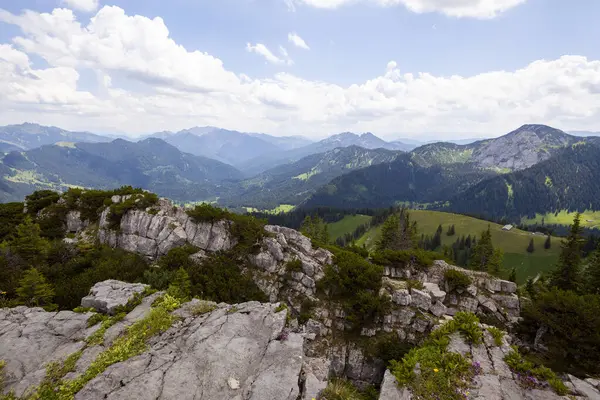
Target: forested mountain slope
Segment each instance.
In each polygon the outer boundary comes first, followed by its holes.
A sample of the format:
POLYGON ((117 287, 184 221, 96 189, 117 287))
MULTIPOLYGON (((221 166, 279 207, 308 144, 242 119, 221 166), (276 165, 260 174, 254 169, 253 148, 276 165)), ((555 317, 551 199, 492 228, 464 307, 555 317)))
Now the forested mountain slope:
POLYGON ((428 167, 422 167, 423 161, 413 154, 405 154, 398 157, 394 161, 369 167, 348 173, 333 180, 328 184, 321 188, 302 205, 309 207, 322 206, 354 208, 369 207, 386 207, 399 202, 410 202, 427 203, 445 201, 454 195, 485 179, 497 174, 492 171, 476 168, 470 164, 435 165, 428 167))
POLYGON ((347 172, 393 160, 402 153, 383 149, 375 149, 371 150, 356 146, 337 148, 323 153, 311 155, 293 163, 282 165, 262 173, 254 177, 232 185, 232 191, 227 195, 221 196, 218 203, 229 206, 244 206, 262 209, 271 209, 276 207, 280 204, 291 204, 295 205, 303 201, 318 188, 326 184, 334 178, 347 172))
POLYGON ((573 211, 596 210, 600 209, 600 148, 595 144, 577 144, 563 150, 559 154, 530 168, 483 181, 463 193, 457 195, 450 199, 450 210, 461 213, 481 215, 491 218, 533 216, 537 213, 553 212, 564 209, 573 211))

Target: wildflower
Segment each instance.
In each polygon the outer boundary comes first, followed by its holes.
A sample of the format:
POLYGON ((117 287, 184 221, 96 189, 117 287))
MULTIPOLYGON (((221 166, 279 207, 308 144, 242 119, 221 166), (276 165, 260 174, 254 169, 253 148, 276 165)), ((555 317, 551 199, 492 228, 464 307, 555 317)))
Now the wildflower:
POLYGON ((439 372, 439 369, 438 368, 434 368, 433 370, 435 373, 439 372))

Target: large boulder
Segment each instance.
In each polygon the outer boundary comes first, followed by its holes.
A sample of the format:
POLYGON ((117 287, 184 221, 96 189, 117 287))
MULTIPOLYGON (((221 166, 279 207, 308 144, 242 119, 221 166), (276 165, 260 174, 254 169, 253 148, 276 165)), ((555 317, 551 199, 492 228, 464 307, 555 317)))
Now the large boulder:
POLYGON ((81 301, 81 306, 87 308, 93 308, 100 312, 112 315, 115 314, 116 310, 119 306, 124 306, 137 295, 141 295, 149 286, 144 284, 136 283, 132 284, 114 280, 106 280, 108 281, 98 282, 92 287, 88 296, 84 297, 81 301))

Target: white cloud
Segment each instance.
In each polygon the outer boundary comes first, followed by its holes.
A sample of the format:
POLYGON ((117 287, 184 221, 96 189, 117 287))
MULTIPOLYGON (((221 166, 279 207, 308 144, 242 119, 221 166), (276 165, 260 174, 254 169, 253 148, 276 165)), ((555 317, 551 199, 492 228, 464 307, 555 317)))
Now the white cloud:
POLYGON ((92 12, 98 9, 99 4, 98 0, 61 0, 63 4, 67 5, 69 7, 80 11, 87 12, 92 12))
POLYGON ((298 34, 294 33, 289 33, 288 36, 288 41, 293 44, 297 47, 307 50, 311 49, 310 48, 306 43, 298 34))
POLYGON ((293 61, 289 58, 286 50, 280 45, 280 52, 282 53, 283 59, 277 56, 262 43, 258 43, 255 45, 250 44, 252 43, 247 43, 246 50, 249 52, 253 52, 260 55, 264 57, 267 62, 274 64, 285 64, 292 65, 293 61))
POLYGON ((319 8, 333 9, 353 3, 368 3, 384 7, 401 5, 413 12, 418 13, 436 12, 455 17, 493 18, 508 10, 526 2, 526 0, 286 0, 289 8, 293 7, 293 3, 306 5, 319 8))
MULTIPOLYGON (((372 131, 382 135, 403 132, 464 132, 469 136, 478 133, 489 136, 505 133, 524 123, 544 123, 568 130, 597 130, 600 122, 600 61, 574 55, 566 55, 554 60, 538 60, 513 71, 493 71, 471 76, 435 76, 425 72, 407 74, 394 60, 383 66, 380 76, 347 86, 303 79, 288 73, 279 73, 267 79, 257 79, 227 70, 219 59, 209 54, 185 48, 169 37, 169 32, 162 19, 127 15, 119 7, 104 7, 85 25, 81 25, 70 10, 58 9, 47 15, 29 11, 16 15, 0 10, 0 21, 16 25, 24 32, 9 44, 0 44, 0 125, 28 121, 55 125, 70 129, 98 130, 102 127, 114 127, 121 131, 136 133, 180 129, 196 125, 216 125, 231 129, 279 134, 302 134, 315 137, 338 131, 372 131), (98 79, 96 85, 81 85, 82 71, 92 71, 98 79), (34 56, 41 57, 49 64, 44 68, 35 68, 29 59, 34 56)), ((279 48, 280 56, 270 52, 270 57, 287 63, 285 53, 279 48)), ((249 47, 266 58, 258 44, 249 47)))

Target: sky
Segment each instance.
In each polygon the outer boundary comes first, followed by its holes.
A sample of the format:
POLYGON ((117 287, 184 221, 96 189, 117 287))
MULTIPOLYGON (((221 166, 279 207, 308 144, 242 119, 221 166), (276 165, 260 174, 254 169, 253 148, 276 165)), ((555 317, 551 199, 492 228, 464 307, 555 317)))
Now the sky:
POLYGON ((301 135, 315 139, 344 131, 372 132, 383 138, 448 139, 500 136, 526 123, 541 123, 565 130, 600 131, 600 0, 117 0, 0 0, 0 125, 33 122, 71 130, 138 135, 166 130, 175 131, 196 126, 215 126, 247 132, 261 132, 277 135, 301 135))

